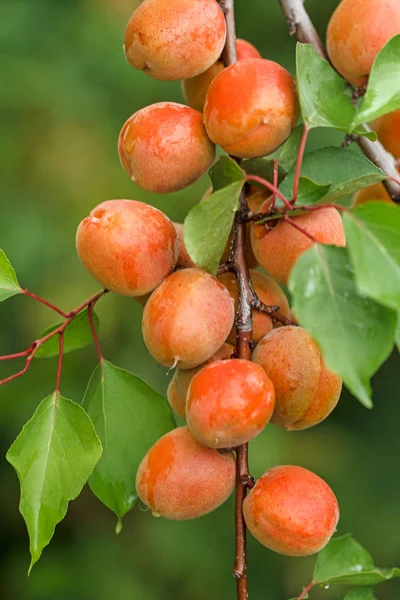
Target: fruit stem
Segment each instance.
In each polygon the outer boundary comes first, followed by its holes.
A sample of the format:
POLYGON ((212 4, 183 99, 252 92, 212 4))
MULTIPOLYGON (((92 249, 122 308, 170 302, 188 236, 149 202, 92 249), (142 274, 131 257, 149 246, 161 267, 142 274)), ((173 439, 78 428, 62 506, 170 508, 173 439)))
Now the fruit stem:
POLYGON ((297 158, 296 165, 293 188, 293 198, 291 203, 293 206, 296 202, 298 197, 299 186, 301 171, 302 164, 309 130, 305 124, 303 126, 303 132, 297 158))
POLYGON ((313 581, 311 581, 309 585, 305 588, 304 589, 297 599, 298 600, 302 600, 306 598, 308 594, 309 591, 315 586, 315 582, 313 581))

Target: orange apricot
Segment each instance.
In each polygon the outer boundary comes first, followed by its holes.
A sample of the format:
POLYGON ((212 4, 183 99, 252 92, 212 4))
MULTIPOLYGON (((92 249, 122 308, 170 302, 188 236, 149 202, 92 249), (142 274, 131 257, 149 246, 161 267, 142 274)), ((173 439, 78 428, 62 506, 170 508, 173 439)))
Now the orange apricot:
POLYGON ((400 4, 398 0, 342 0, 334 12, 330 20, 327 31, 327 47, 330 60, 337 71, 354 86, 361 86, 366 84, 375 58, 384 45, 395 35, 400 33, 400 4))
POLYGON ((328 369, 318 346, 311 336, 305 329, 295 326, 285 326, 273 330, 264 337, 253 352, 252 360, 263 368, 274 385, 276 396, 275 410, 272 418, 272 422, 289 430, 299 430, 309 428, 323 421, 333 410, 338 402, 342 387, 342 379, 337 375, 328 369))
POLYGON ((174 222, 173 224, 175 228, 178 237, 179 245, 179 253, 177 263, 177 267, 187 268, 196 267, 195 263, 192 261, 184 243, 184 237, 183 224, 178 223, 174 222))
MULTIPOLYGON (((251 226, 251 242, 254 255, 261 266, 273 277, 283 285, 287 285, 290 272, 299 256, 313 245, 313 241, 303 233, 284 220, 279 220, 274 227, 256 224, 251 226)), ((335 208, 327 207, 301 215, 293 217, 293 221, 320 243, 345 247, 345 235, 341 216, 335 208)), ((261 208, 261 212, 265 212, 269 207, 268 200, 261 208)))
POLYGON ((177 366, 183 369, 193 368, 208 360, 222 345, 230 332, 234 318, 234 302, 225 287, 215 277, 200 269, 193 268, 175 271, 153 293, 144 308, 142 327, 145 344, 150 352, 157 361, 166 366, 177 366))
POLYGON ((106 288, 122 295, 140 297, 155 289, 173 270, 178 256, 178 238, 172 222, 159 210, 143 202, 122 199, 103 202, 91 211, 90 215, 81 222, 77 230, 76 243, 78 254, 82 262, 91 275, 106 288))
POLYGON ((297 121, 298 115, 298 105, 294 81, 289 72, 275 62, 259 58, 250 58, 241 60, 225 69, 215 77, 208 90, 204 107, 204 120, 207 132, 212 141, 219 145, 228 153, 241 158, 248 158, 262 156, 272 153, 288 138, 297 121))
POLYGON ((232 452, 221 453, 216 450, 204 446, 194 439, 186 427, 180 427, 168 433, 155 443, 145 456, 137 472, 136 483, 137 492, 142 502, 148 506, 154 515, 174 520, 185 520, 200 517, 214 510, 226 501, 232 492, 235 481, 235 460, 232 452))
POLYGON ((274 410, 275 396, 273 385, 263 369, 258 365, 249 361, 240 359, 230 359, 209 364, 196 374, 190 384, 187 396, 186 416, 188 427, 194 437, 204 445, 214 448, 230 448, 246 443, 255 438, 262 431, 269 421, 274 410))
POLYGON ((360 206, 372 201, 373 202, 383 202, 389 204, 395 205, 382 183, 377 183, 372 185, 358 191, 353 197, 352 206, 360 206))
POLYGON ((167 392, 167 396, 169 403, 173 409, 181 418, 186 419, 186 403, 187 393, 191 382, 194 376, 208 364, 217 361, 224 360, 233 356, 235 349, 232 345, 225 343, 209 360, 195 368, 183 370, 176 368, 174 375, 169 384, 167 392))
MULTIPOLYGON (((251 269, 250 272, 251 279, 254 290, 261 301, 266 305, 272 306, 274 305, 279 306, 279 312, 284 316, 289 318, 290 310, 287 299, 283 291, 280 287, 272 278, 261 272, 251 269)), ((255 343, 259 342, 263 337, 273 329, 273 323, 270 315, 253 310, 252 312, 253 326, 253 339, 255 343)), ((226 273, 219 276, 219 279, 227 289, 233 298, 235 303, 235 308, 237 308, 238 302, 238 290, 235 276, 231 273, 226 273)), ((236 341, 236 327, 234 325, 227 339, 228 342, 234 344, 236 341)))
POLYGON ((126 121, 119 135, 118 147, 121 163, 128 174, 141 188, 152 192, 167 193, 181 190, 199 179, 213 163, 215 156, 215 145, 208 139, 202 120, 201 113, 183 105, 172 102, 160 102, 142 109, 135 113, 126 121))
POLYGON ((396 159, 400 159, 400 109, 391 113, 385 115, 376 120, 371 124, 371 128, 377 133, 379 140, 383 145, 387 151, 391 153, 396 159))
MULTIPOLYGON (((195 77, 188 79, 184 79, 181 84, 183 96, 187 104, 196 110, 203 111, 204 103, 207 91, 212 81, 224 68, 223 60, 218 60, 208 69, 195 77)), ((245 40, 236 39, 237 60, 242 60, 246 58, 262 58, 257 49, 250 43, 245 40)))
POLYGON ((308 470, 297 466, 286 465, 272 468, 259 478, 244 501, 243 512, 247 526, 254 537, 262 544, 275 552, 288 556, 304 556, 316 553, 326 545, 335 531, 339 518, 339 508, 337 500, 332 490, 323 479, 308 470))
POLYGON ((226 27, 223 13, 216 0, 144 0, 140 6, 134 11, 126 27, 124 39, 124 49, 127 60, 135 68, 143 71, 151 77, 161 80, 177 80, 193 77, 207 70, 220 56, 224 47, 226 35, 226 27))

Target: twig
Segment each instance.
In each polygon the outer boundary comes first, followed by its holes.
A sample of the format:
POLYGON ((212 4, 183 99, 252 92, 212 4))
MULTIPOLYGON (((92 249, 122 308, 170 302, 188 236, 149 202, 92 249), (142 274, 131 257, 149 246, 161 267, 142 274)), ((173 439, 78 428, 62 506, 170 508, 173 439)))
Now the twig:
POLYGON ((251 181, 258 183, 262 185, 268 189, 280 199, 281 199, 287 209, 290 210, 293 208, 288 200, 279 190, 279 189, 267 180, 258 176, 249 174, 245 179, 246 182, 251 181))
POLYGON ((51 303, 33 293, 26 289, 25 289, 21 291, 23 292, 23 294, 31 298, 36 300, 41 303, 50 308, 54 311, 58 313, 60 315, 65 318, 67 318, 67 314, 63 311, 51 303))
POLYGON ((312 580, 310 583, 303 591, 299 596, 297 599, 298 600, 302 600, 306 597, 308 593, 315 585, 315 584, 312 580))
POLYGON ((95 326, 93 317, 93 313, 94 305, 96 301, 94 301, 88 305, 88 317, 91 330, 97 353, 100 361, 104 360, 103 359, 103 355, 102 354, 99 340, 95 326))
POLYGON ((296 326, 297 323, 289 319, 283 315, 279 311, 279 306, 270 306, 266 305, 258 298, 255 293, 252 302, 252 308, 258 312, 270 315, 274 321, 280 322, 282 324, 286 326, 296 326))

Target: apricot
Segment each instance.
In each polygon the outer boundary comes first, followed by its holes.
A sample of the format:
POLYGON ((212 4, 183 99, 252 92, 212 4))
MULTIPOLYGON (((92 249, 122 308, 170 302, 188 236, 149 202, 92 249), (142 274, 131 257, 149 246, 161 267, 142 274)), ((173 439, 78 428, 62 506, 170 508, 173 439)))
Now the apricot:
POLYGON ((249 361, 240 359, 230 359, 223 361, 219 361, 209 364, 196 374, 190 384, 187 396, 186 417, 188 427, 194 437, 204 445, 214 448, 230 448, 246 443, 255 438, 264 428, 270 420, 274 408, 275 398, 273 385, 261 367, 249 361))
MULTIPOLYGON (((280 287, 272 278, 261 272, 251 269, 250 272, 251 279, 254 290, 261 301, 266 305, 272 306, 274 305, 279 306, 279 312, 285 317, 289 318, 290 310, 287 299, 283 291, 280 287)), ((259 342, 263 337, 273 329, 273 323, 270 315, 253 310, 252 312, 253 326, 253 339, 255 343, 259 342)), ((236 277, 231 273, 226 273, 218 277, 219 279, 229 292, 234 300, 236 310, 238 303, 238 291, 236 277)), ((236 343, 236 328, 234 324, 227 340, 231 344, 236 343)))
POLYGON ((356 193, 353 197, 352 206, 360 206, 372 201, 376 202, 381 201, 385 203, 395 205, 382 183, 376 183, 361 190, 356 193))
POLYGON ((297 121, 298 115, 298 104, 293 77, 284 68, 275 62, 259 58, 248 58, 231 65, 216 76, 208 89, 204 107, 204 120, 207 132, 212 141, 219 145, 228 153, 241 158, 249 158, 267 155, 276 150, 289 136, 297 121))
POLYGON ((266 335, 257 346, 252 355, 252 360, 263 368, 274 385, 276 396, 275 410, 272 418, 272 422, 289 430, 299 430, 309 428, 323 421, 333 410, 338 402, 342 387, 342 379, 327 368, 319 348, 311 336, 305 329, 295 326, 286 326, 275 329, 266 335))
POLYGON ((193 368, 208 360, 224 343, 231 329, 234 318, 234 302, 226 289, 215 277, 200 269, 192 268, 177 271, 171 275, 155 290, 145 306, 143 315, 142 328, 145 343, 149 351, 158 362, 166 366, 177 366, 183 369, 193 368))
POLYGON ((172 102, 160 102, 142 109, 135 113, 126 121, 119 135, 118 147, 121 163, 128 175, 143 189, 154 192, 167 193, 180 190, 197 181, 208 169, 215 160, 215 145, 208 139, 203 123, 201 113, 183 105, 172 102))
POLYGON ((180 427, 168 433, 155 443, 144 458, 137 472, 136 483, 137 492, 142 502, 148 506, 154 515, 174 520, 185 520, 199 517, 213 511, 226 501, 232 492, 235 482, 235 460, 232 452, 221 453, 216 450, 204 446, 194 439, 186 427, 180 427))
POLYGON ((78 254, 82 262, 91 275, 106 288, 122 295, 140 297, 155 289, 173 270, 177 260, 179 249, 177 235, 172 222, 159 210, 143 202, 122 199, 103 202, 91 211, 90 215, 81 222, 77 230, 76 243, 78 254))
MULTIPOLYGON (((181 84, 183 96, 188 105, 197 110, 202 111, 207 91, 214 78, 225 68, 222 60, 218 60, 208 69, 195 77, 188 79, 184 79, 181 84)), ((237 39, 236 42, 237 60, 242 60, 246 58, 262 58, 257 49, 250 43, 245 40, 237 39)))
POLYGON ((179 245, 179 253, 177 263, 177 267, 187 268, 196 267, 195 263, 192 261, 184 243, 184 239, 183 224, 178 223, 174 222, 173 224, 175 228, 177 234, 179 245))
POLYGON ((272 468, 259 478, 244 501, 243 512, 247 526, 254 537, 262 544, 275 552, 288 556, 304 556, 316 553, 326 545, 335 531, 339 518, 339 508, 337 500, 333 492, 323 479, 306 469, 296 466, 286 465, 272 468))
POLYGON ((334 12, 330 20, 327 31, 327 48, 330 60, 337 71, 354 86, 361 86, 366 84, 375 58, 384 45, 395 35, 400 33, 400 3, 396 0, 342 0, 334 12))
POLYGON ((396 159, 400 159, 400 110, 398 110, 383 116, 376 120, 371 124, 371 128, 377 133, 379 140, 383 145, 387 151, 391 153, 396 159))
POLYGON ((224 47, 226 35, 226 27, 223 13, 216 0, 144 0, 140 6, 134 11, 126 27, 124 39, 124 49, 127 60, 135 68, 143 71, 151 77, 161 80, 177 80, 193 77, 207 70, 220 56, 224 47))
MULTIPOLYGON (((261 224, 255 224, 251 226, 251 242, 254 255, 261 266, 273 277, 283 285, 287 285, 291 270, 299 256, 312 247, 313 241, 303 233, 284 220, 280 220, 272 227, 261 224)), ((292 218, 295 223, 310 234, 319 243, 344 247, 346 242, 342 220, 338 211, 334 208, 327 207, 292 218)), ((269 207, 266 201, 261 208, 261 212, 265 212, 269 207)))
POLYGON ((217 361, 223 360, 232 357, 236 349, 232 345, 225 343, 209 360, 195 368, 183 370, 177 368, 169 384, 167 392, 167 396, 169 403, 173 409, 181 418, 186 419, 186 403, 187 393, 191 382, 194 376, 208 364, 217 361))

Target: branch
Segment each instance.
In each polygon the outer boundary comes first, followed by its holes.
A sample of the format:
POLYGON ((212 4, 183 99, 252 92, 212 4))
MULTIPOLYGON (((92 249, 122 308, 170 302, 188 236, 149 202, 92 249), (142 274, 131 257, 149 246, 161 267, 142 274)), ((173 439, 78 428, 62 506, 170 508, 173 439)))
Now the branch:
MULTIPOLYGON (((303 5, 303 0, 278 0, 286 17, 291 35, 296 34, 297 38, 299 42, 311 44, 317 53, 323 58, 329 62, 328 56, 324 46, 310 18, 303 5)), ((388 193, 395 202, 400 202, 400 186, 393 180, 399 176, 396 167, 396 161, 392 155, 386 151, 380 142, 373 142, 363 136, 352 135, 347 137, 348 141, 352 141, 357 143, 367 157, 384 172, 388 179, 383 182, 388 193)), ((367 130, 371 130, 368 126, 364 125, 367 130)))

